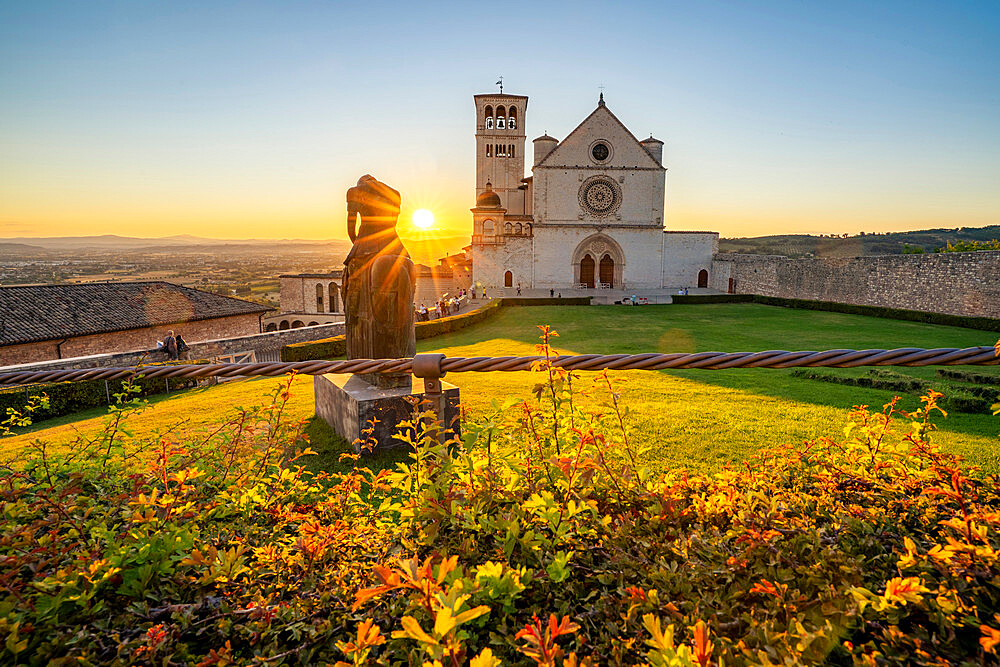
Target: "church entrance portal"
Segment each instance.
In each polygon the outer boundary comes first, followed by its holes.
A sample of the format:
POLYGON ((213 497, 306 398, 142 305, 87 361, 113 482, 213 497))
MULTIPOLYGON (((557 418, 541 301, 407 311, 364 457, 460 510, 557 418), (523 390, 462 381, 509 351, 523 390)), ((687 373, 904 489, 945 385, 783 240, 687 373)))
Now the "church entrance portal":
POLYGON ((595 288, 595 260, 591 255, 587 254, 581 261, 580 268, 580 283, 589 288, 595 288))
POLYGON ((697 284, 698 288, 708 288, 708 277, 709 279, 708 271, 704 269, 699 271, 697 284))
POLYGON ((504 287, 512 287, 513 283, 513 279, 511 271, 507 271, 504 275, 504 287))
POLYGON ((600 261, 600 283, 613 288, 614 278, 614 261, 609 254, 605 254, 600 261))
POLYGON ((573 283, 582 288, 608 287, 621 289, 624 284, 625 255, 617 241, 607 234, 597 233, 587 237, 578 244, 572 256, 573 283))

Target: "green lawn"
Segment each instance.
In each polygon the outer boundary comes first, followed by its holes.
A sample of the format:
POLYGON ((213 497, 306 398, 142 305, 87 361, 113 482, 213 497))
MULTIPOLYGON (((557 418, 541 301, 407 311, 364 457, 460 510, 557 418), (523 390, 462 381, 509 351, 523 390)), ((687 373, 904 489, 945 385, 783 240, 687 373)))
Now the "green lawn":
MULTIPOLYGON (((835 313, 789 309, 753 304, 707 304, 636 307, 509 307, 482 325, 420 342, 418 351, 439 351, 452 356, 533 354, 538 335, 537 324, 550 324, 559 334, 554 344, 560 353, 611 353, 790 350, 819 350, 835 348, 956 347, 993 344, 998 336, 991 332, 835 313)), ((683 465, 701 469, 715 469, 725 462, 739 461, 763 445, 790 442, 841 433, 846 413, 855 403, 881 407, 893 393, 791 377, 791 370, 737 369, 722 371, 697 370, 617 373, 628 380, 624 398, 633 411, 633 428, 641 441, 657 443, 652 456, 666 466, 683 465)), ((1000 419, 987 414, 951 413, 947 419, 939 419, 938 443, 991 471, 1000 472, 1000 419)), ((526 395, 533 383, 528 373, 463 373, 445 378, 462 388, 463 400, 475 413, 488 408, 491 396, 526 395)), ((895 369, 932 380, 934 368, 895 369)), ((901 404, 910 410, 920 405, 917 396, 906 396, 901 404)), ((999 367, 963 367, 999 376, 999 367)), ((850 369, 839 372, 862 375, 864 369, 850 369)))
MULTIPOLYGON (((534 355, 539 324, 548 324, 560 334, 553 342, 559 353, 609 353, 789 350, 842 348, 957 347, 994 344, 997 335, 990 332, 826 312, 787 309, 754 304, 712 304, 639 307, 508 307, 486 322, 455 333, 418 342, 419 352, 439 351, 452 356, 534 355)), ((640 444, 655 444, 647 456, 657 465, 713 470, 728 462, 738 462, 763 446, 841 434, 847 411, 855 404, 883 405, 893 393, 792 377, 790 370, 751 369, 720 371, 623 371, 615 374, 624 380, 624 401, 631 407, 630 430, 640 444)), ((184 419, 186 429, 208 428, 235 406, 261 404, 264 394, 277 385, 276 378, 232 382, 157 399, 135 426, 137 431, 163 430, 184 419)), ((1000 472, 1000 419, 989 415, 954 413, 938 420, 940 431, 933 436, 942 446, 993 472, 1000 472)), ((527 372, 450 374, 446 379, 462 388, 462 400, 475 418, 489 410, 492 398, 528 397, 537 379, 527 372)), ((4 439, 4 453, 15 452, 36 436, 54 443, 66 442, 77 431, 88 433, 100 427, 101 416, 88 412, 83 419, 41 422, 30 433, 4 439)), ((324 455, 309 467, 328 466, 346 446, 323 424, 313 419, 308 428, 314 447, 324 455)), ((307 421, 313 417, 311 377, 297 378, 288 414, 307 421)), ((934 380, 934 369, 896 369, 916 376, 934 380)), ((978 367, 971 370, 1000 376, 1000 367, 978 367)), ((912 409, 918 405, 917 396, 906 396, 902 406, 912 409)), ((588 386, 594 374, 583 372, 578 385, 588 386)), ((839 371, 861 375, 863 369, 839 371)))

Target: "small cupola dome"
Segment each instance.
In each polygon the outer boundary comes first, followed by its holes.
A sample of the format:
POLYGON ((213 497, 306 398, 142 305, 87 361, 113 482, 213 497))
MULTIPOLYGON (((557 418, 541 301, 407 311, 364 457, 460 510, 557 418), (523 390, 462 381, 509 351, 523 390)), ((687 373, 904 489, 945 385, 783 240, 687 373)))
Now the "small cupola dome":
POLYGON ((486 190, 478 196, 476 202, 477 208, 501 208, 502 206, 501 200, 498 194, 492 190, 492 184, 488 181, 486 185, 486 190))
POLYGON ((546 133, 539 137, 533 139, 534 155, 534 166, 539 165, 544 158, 555 149, 559 142, 556 138, 550 136, 546 133))
POLYGON ((664 142, 651 136, 639 142, 643 147, 657 162, 662 164, 664 142))

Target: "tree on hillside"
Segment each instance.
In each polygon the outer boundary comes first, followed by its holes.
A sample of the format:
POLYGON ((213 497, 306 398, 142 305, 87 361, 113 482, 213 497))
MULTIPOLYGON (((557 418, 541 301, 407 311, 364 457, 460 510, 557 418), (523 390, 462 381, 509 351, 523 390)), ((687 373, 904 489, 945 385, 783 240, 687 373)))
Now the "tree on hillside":
POLYGON ((958 241, 954 244, 947 242, 945 247, 935 249, 935 253, 950 252, 970 252, 977 251, 1000 250, 1000 240, 996 239, 985 241, 958 241))

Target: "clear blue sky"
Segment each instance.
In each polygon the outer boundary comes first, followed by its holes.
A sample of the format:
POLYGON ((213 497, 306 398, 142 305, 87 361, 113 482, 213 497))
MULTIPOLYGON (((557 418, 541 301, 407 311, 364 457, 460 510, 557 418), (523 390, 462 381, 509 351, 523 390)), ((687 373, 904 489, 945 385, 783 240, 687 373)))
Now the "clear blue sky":
POLYGON ((602 83, 610 109, 639 137, 652 133, 666 143, 668 229, 714 229, 730 236, 793 232, 849 232, 1000 224, 1000 2, 775 2, 523 3, 263 2, 21 2, 0 4, 0 236, 116 233, 147 236, 187 233, 221 237, 344 237, 344 190, 368 171, 403 191, 405 206, 431 208, 444 234, 469 233, 474 192, 474 94, 491 91, 502 73, 506 91, 530 96, 525 123, 529 140, 545 131, 561 139, 593 109, 602 83))

